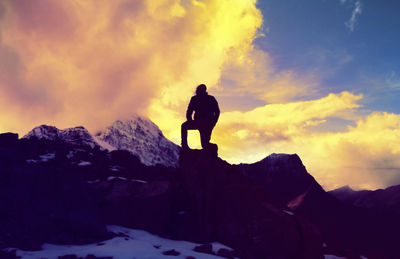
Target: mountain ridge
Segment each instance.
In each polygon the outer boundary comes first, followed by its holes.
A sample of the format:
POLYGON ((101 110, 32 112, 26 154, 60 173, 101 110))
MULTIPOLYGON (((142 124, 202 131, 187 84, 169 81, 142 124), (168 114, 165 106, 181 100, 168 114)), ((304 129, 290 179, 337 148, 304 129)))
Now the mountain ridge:
POLYGON ((177 167, 180 147, 165 138, 158 126, 148 119, 137 115, 135 115, 125 120, 117 120, 105 129, 92 134, 87 129, 82 126, 73 127, 64 129, 59 129, 54 126, 42 125, 34 128, 23 137, 25 139, 34 138, 62 142, 75 146, 83 145, 92 148, 98 147, 103 150, 113 151, 114 150, 127 150, 138 157, 142 163, 148 166, 153 166, 159 164, 172 167, 177 167))

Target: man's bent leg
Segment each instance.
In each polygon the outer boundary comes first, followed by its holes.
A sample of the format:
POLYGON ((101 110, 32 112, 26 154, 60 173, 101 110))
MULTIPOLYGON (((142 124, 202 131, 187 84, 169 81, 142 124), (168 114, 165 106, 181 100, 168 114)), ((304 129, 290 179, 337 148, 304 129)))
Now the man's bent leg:
POLYGON ((181 147, 185 149, 188 149, 187 138, 187 134, 188 126, 187 128, 188 121, 187 121, 183 123, 182 122, 181 129, 181 147))

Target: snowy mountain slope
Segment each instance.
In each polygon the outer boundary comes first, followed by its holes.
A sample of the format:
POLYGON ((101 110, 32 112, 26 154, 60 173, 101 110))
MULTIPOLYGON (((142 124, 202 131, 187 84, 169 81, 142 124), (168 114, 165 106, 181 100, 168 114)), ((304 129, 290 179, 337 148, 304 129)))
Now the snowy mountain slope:
POLYGON ((158 126, 148 119, 140 116, 136 115, 127 120, 117 120, 110 126, 92 136, 85 128, 80 126, 61 130, 53 126, 42 125, 35 128, 23 137, 28 139, 34 137, 41 139, 45 139, 64 143, 75 146, 81 146, 93 148, 98 147, 109 151, 118 150, 126 150, 139 157, 140 161, 147 166, 151 166, 159 164, 171 167, 177 167, 179 156, 179 147, 164 137, 158 126))
POLYGON ((118 120, 104 130, 95 134, 95 140, 104 148, 108 149, 112 148, 120 150, 127 150, 138 156, 142 163, 146 165, 152 165, 161 164, 167 166, 176 167, 179 159, 179 147, 164 137, 158 126, 148 119, 140 116, 135 115, 126 120, 118 120))

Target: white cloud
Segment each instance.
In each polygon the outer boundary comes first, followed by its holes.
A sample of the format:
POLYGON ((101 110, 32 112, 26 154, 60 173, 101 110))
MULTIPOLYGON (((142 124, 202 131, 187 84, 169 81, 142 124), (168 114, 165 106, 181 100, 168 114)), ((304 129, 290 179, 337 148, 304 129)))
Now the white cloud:
MULTIPOLYGON (((346 27, 348 28, 350 32, 353 32, 355 28, 356 23, 359 16, 361 15, 362 11, 362 5, 361 1, 356 1, 354 7, 354 8, 352 12, 351 18, 345 23, 346 27)), ((346 1, 340 1, 343 3, 346 1)))

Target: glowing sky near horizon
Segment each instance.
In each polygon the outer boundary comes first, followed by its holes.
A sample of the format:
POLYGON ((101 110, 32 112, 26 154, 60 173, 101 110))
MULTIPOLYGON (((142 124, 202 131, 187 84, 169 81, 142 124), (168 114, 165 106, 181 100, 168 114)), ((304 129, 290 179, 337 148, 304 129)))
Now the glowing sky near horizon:
MULTIPOLYGON (((41 0, 2 0, 0 7, 0 132, 11 131, 23 134, 39 124, 50 124, 61 128, 83 125, 93 132, 106 126, 116 119, 125 118, 134 113, 146 114, 159 126, 168 138, 180 144, 180 125, 184 119, 188 102, 198 84, 205 83, 209 88, 209 92, 218 99, 222 113, 211 140, 219 145, 219 153, 222 158, 234 163, 258 161, 271 153, 298 153, 311 174, 328 190, 347 184, 355 188, 380 188, 400 183, 400 65, 399 5, 396 1, 332 0, 288 1, 275 0, 249 1, 241 0, 114 0, 77 0, 63 1, 41 0)), ((197 133, 191 133, 192 146, 198 145, 197 133)))

